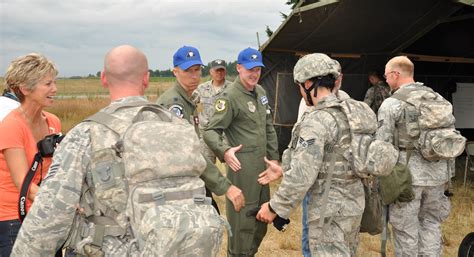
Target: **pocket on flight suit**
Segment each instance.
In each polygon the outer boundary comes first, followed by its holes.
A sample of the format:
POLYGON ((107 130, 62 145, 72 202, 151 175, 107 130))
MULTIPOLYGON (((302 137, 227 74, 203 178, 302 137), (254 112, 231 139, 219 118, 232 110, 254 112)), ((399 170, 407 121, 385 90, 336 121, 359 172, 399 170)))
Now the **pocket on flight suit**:
POLYGON ((257 201, 247 202, 245 202, 245 207, 244 207, 240 210, 240 214, 238 220, 238 227, 240 232, 239 234, 240 238, 239 239, 240 243, 244 248, 242 249, 247 249, 252 245, 253 239, 253 235, 257 224, 256 223, 258 222, 254 216, 247 217, 246 213, 250 210, 255 209, 258 205, 258 199, 257 201))
POLYGON ((242 122, 244 122, 248 125, 250 129, 254 130, 257 129, 257 123, 256 119, 258 119, 258 117, 254 115, 253 115, 243 112, 242 118, 242 122))
POLYGON ((263 186, 258 183, 258 175, 266 169, 263 159, 263 155, 258 151, 262 151, 255 146, 245 147, 245 145, 242 149, 243 152, 236 153, 236 156, 239 160, 241 164, 241 170, 233 174, 233 182, 237 182, 239 184, 237 186, 243 191, 246 201, 252 202, 261 199, 261 191, 263 186))
POLYGON ((243 145, 242 149, 240 151, 236 152, 236 156, 239 160, 241 164, 241 170, 238 172, 242 172, 246 173, 250 170, 253 170, 257 164, 255 155, 257 150, 257 146, 247 146, 243 145))

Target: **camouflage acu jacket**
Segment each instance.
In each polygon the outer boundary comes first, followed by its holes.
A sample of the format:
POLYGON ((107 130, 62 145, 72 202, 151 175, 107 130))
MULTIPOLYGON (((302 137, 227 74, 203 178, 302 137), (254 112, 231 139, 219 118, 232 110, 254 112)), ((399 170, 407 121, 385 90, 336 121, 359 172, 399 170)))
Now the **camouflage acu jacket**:
MULTIPOLYGON (((331 94, 318 103, 318 107, 323 109, 310 108, 300 122, 296 124, 293 130, 290 146, 283 154, 282 166, 284 171, 284 175, 281 185, 273 195, 269 205, 282 217, 289 218, 290 210, 295 208, 303 199, 307 191, 310 196, 308 206, 308 221, 310 225, 319 218, 322 212, 322 197, 330 160, 326 147, 336 142, 344 149, 349 149, 350 137, 349 126, 342 111, 337 111, 333 113, 336 119, 323 108, 339 105, 339 101, 335 95, 331 94)), ((331 182, 331 186, 327 205, 324 209, 325 217, 336 216, 357 216, 362 214, 364 207, 364 196, 363 187, 360 179, 354 176, 349 164, 345 159, 338 158, 335 163, 334 176, 331 182), (350 179, 341 178, 346 177, 350 179)))
POLYGON ((224 85, 216 90, 212 83, 212 79, 206 82, 199 85, 197 89, 193 93, 193 98, 198 100, 197 107, 199 115, 199 122, 200 120, 199 126, 201 129, 208 124, 210 118, 214 114, 215 110, 214 104, 217 97, 221 95, 225 88, 233 82, 225 80, 224 85))
POLYGON ((381 81, 375 85, 370 87, 367 91, 364 100, 365 104, 366 102, 376 114, 382 103, 386 98, 390 97, 390 89, 388 85, 383 81, 381 81))

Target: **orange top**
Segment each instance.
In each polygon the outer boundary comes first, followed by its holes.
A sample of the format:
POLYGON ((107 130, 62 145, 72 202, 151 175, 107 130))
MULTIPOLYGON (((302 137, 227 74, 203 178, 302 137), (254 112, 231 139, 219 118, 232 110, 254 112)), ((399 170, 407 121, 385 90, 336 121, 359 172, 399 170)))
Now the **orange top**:
MULTIPOLYGON (((27 122, 23 116, 17 111, 11 111, 0 124, 0 221, 19 219, 18 208, 19 192, 12 179, 2 150, 10 148, 23 148, 26 153, 26 158, 28 162, 28 170, 31 166, 35 155, 38 151, 37 147, 37 143, 31 132, 27 122)), ((58 133, 61 131, 61 125, 58 117, 50 113, 43 111, 49 128, 49 134, 58 133)), ((41 173, 44 179, 51 163, 51 157, 47 158, 43 158, 43 163, 36 172, 32 183, 39 184, 41 173)), ((27 210, 31 206, 31 201, 27 199, 27 210)))

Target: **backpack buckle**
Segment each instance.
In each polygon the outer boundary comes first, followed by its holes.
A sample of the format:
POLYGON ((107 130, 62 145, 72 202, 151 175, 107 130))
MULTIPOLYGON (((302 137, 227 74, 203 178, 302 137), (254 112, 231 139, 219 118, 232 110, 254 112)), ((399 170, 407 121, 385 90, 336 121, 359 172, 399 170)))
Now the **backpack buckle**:
POLYGON ((194 195, 193 197, 193 201, 197 204, 210 204, 211 202, 209 198, 204 195, 194 195))
POLYGON ((116 156, 120 158, 122 158, 122 154, 124 151, 123 140, 120 140, 118 141, 113 145, 110 147, 116 152, 116 156))

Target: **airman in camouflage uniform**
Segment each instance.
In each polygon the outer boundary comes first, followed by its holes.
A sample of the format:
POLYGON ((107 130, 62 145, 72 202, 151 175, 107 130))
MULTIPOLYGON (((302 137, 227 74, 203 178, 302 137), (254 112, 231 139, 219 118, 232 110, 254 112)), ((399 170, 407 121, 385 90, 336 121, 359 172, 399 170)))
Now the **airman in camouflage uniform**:
MULTIPOLYGON (((448 164, 452 170, 453 162, 440 160, 432 162, 424 159, 418 150, 413 149, 409 160, 408 166, 411 172, 413 188, 416 198, 410 202, 396 202, 389 206, 389 220, 392 226, 395 238, 395 256, 442 256, 441 223, 449 216, 450 206, 449 200, 444 194, 445 185, 449 180, 448 164)), ((407 157, 407 145, 411 143, 405 129, 405 117, 404 113, 407 103, 391 97, 383 102, 378 113, 379 127, 375 138, 392 143, 400 148, 399 163, 405 164, 407 157)), ((414 67, 413 63, 405 56, 399 56, 391 59, 385 66, 385 75, 392 92, 402 87, 415 88, 419 86, 413 79, 414 67)))
MULTIPOLYGON (((193 98, 198 100, 197 108, 199 116, 199 127, 201 131, 201 135, 204 128, 208 124, 209 120, 212 116, 215 111, 214 103, 217 97, 221 95, 225 88, 226 88, 232 83, 226 79, 226 65, 225 61, 220 59, 215 59, 210 64, 210 71, 211 80, 210 80, 199 85, 197 89, 193 93, 193 98)), ((204 153, 212 162, 216 162, 216 158, 212 150, 203 142, 202 143, 204 149, 204 153)))
MULTIPOLYGON (((93 238, 86 238, 83 246, 65 244, 77 250, 79 255, 100 256, 125 256, 130 255, 130 249, 135 237, 126 226, 119 226, 111 219, 106 219, 116 215, 114 210, 109 209, 99 217, 94 216, 102 213, 103 206, 96 205, 91 212, 91 206, 82 205, 86 195, 94 194, 94 187, 91 191, 83 192, 91 179, 91 168, 98 164, 92 162, 91 137, 92 130, 100 129, 99 124, 88 122, 83 122, 76 126, 68 133, 55 153, 51 167, 38 192, 33 205, 24 221, 13 249, 12 256, 52 256, 61 246, 67 238, 71 239, 71 234, 95 234, 93 238), (93 229, 75 224, 86 213, 94 214, 89 218, 98 219, 88 221, 100 225, 93 229)), ((125 104, 134 105, 138 108, 149 103, 144 96, 144 92, 148 85, 149 80, 148 65, 145 55, 135 48, 130 46, 119 46, 110 51, 106 56, 104 68, 101 77, 102 82, 109 90, 112 103, 100 111, 108 114, 117 107, 125 104)), ((196 239, 194 244, 179 244, 167 249, 157 246, 146 250, 154 256, 173 256, 183 250, 191 256, 217 256, 220 246, 220 238, 207 238, 205 244, 196 239)), ((217 175, 208 170, 202 170, 202 180, 213 182, 208 184, 214 191, 224 193, 227 189, 223 183, 217 183, 218 179, 217 175)), ((136 108, 126 108, 115 111, 114 115, 125 120, 131 120, 136 113, 136 108)), ((176 235, 169 237, 163 234, 163 243, 169 243, 170 238, 176 239, 176 235)), ((114 220, 124 220, 122 214, 118 214, 114 220)), ((180 118, 173 121, 188 126, 180 118)), ((203 157, 200 163, 200 167, 206 167, 203 157)), ((208 214, 218 217, 216 212, 212 211, 208 214)), ((176 143, 181 139, 176 138, 176 143)))
POLYGON ((364 100, 364 102, 368 104, 377 115, 377 113, 379 108, 382 103, 386 98, 390 97, 390 89, 386 82, 382 80, 379 76, 377 72, 374 71, 369 73, 369 82, 370 82, 372 86, 367 90, 364 100))
POLYGON ((265 90, 258 83, 263 65, 261 53, 254 49, 248 48, 239 53, 237 68, 239 76, 217 99, 215 103, 215 112, 204 131, 204 140, 214 152, 219 159, 227 163, 227 177, 237 186, 242 189, 246 200, 245 208, 239 213, 235 212, 227 201, 226 208, 226 215, 232 229, 233 237, 228 239, 228 256, 254 256, 267 230, 267 224, 256 221, 254 217, 247 217, 246 213, 269 200, 269 185, 262 186, 257 182, 258 174, 266 169, 264 159, 265 155, 273 162, 278 163, 277 137, 272 122, 272 117, 265 90), (222 132, 226 135, 228 142, 223 141, 222 132))
MULTIPOLYGON (((308 231, 307 218, 307 209, 309 194, 307 193, 303 201, 302 208, 302 251, 304 257, 310 257, 311 253, 309 247, 308 231)), ((335 83, 335 87, 333 92, 337 97, 341 101, 351 98, 347 93, 339 89, 342 85, 342 81, 343 77, 342 71, 340 63, 336 60, 334 60, 337 69, 340 74, 338 78, 335 83)), ((300 102, 298 113, 297 123, 301 122, 303 114, 310 111, 314 106, 307 106, 304 96, 300 102)), ((265 180, 265 174, 262 174, 262 178, 259 180, 265 180)), ((295 124, 294 128, 300 126, 297 124, 295 124)), ((290 143, 289 147, 292 145, 290 143)))
POLYGON ((349 123, 344 113, 338 107, 341 101, 332 93, 337 91, 336 80, 340 74, 337 63, 324 54, 311 54, 301 58, 294 67, 294 79, 300 86, 300 92, 308 105, 313 106, 294 127, 290 147, 283 153, 282 167, 269 163, 271 173, 261 174, 261 181, 266 177, 271 180, 275 175, 283 172, 284 177, 280 186, 273 196, 269 203, 265 203, 257 215, 258 219, 268 223, 273 221, 277 214, 284 218, 288 218, 291 210, 297 207, 302 201, 304 197, 308 197, 307 218, 309 245, 312 256, 355 256, 358 242, 359 228, 364 207, 364 194, 362 182, 351 169, 351 165, 343 156, 350 148, 351 137, 349 123), (330 165, 334 165, 331 173, 330 165))
MULTIPOLYGON (((199 83, 201 76, 201 67, 202 63, 199 52, 196 48, 189 46, 183 46, 174 54, 173 59, 174 68, 173 72, 177 79, 175 85, 164 93, 158 98, 157 103, 174 112, 177 116, 186 120, 195 127, 195 131, 200 139, 201 135, 199 127, 200 121, 197 110, 196 104, 198 100, 194 99, 198 96, 193 94, 199 83)), ((214 164, 210 159, 206 158, 208 168, 215 170, 220 182, 225 188, 226 195, 233 204, 236 211, 239 211, 244 204, 244 200, 243 195, 240 189, 232 185, 230 181, 222 175, 214 164)), ((212 197, 211 191, 221 196, 222 191, 214 191, 206 185, 206 196, 212 197)), ((219 212, 218 206, 214 199, 212 199, 213 207, 219 212)))

